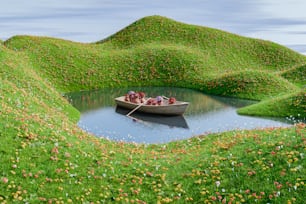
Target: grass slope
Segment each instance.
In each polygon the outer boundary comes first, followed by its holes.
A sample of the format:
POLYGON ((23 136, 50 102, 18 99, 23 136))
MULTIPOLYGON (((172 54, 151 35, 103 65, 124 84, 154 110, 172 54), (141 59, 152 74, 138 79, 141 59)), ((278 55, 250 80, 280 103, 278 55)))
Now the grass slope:
POLYGON ((304 65, 291 68, 291 69, 284 71, 281 74, 281 76, 296 84, 303 87, 306 83, 306 71, 305 73, 306 68, 306 64, 304 64, 304 65))
POLYGON ((274 74, 269 73, 265 71, 240 71, 222 75, 219 77, 209 81, 200 89, 208 93, 221 95, 228 96, 232 96, 240 98, 244 98, 260 100, 266 98, 270 98, 286 93, 299 90, 297 87, 286 80, 282 78, 278 77, 274 74))
MULTIPOLYGON (((46 78, 56 85, 59 90, 66 91, 71 91, 83 89, 95 89, 112 86, 171 84, 177 86, 189 86, 195 81, 202 84, 220 77, 226 73, 241 71, 267 71, 271 73, 288 70, 292 67, 305 63, 305 57, 285 47, 270 42, 246 38, 218 30, 209 28, 184 24, 160 16, 151 16, 138 21, 100 43, 96 44, 83 44, 57 39, 27 36, 17 36, 6 41, 5 45, 12 49, 27 52, 38 71, 46 78)), ((282 77, 276 74, 275 77, 282 77)))
POLYGON ((227 69, 258 68, 263 69, 282 70, 290 67, 294 63, 298 63, 305 60, 305 58, 289 49, 274 43, 267 41, 247 38, 219 30, 200 26, 184 24, 161 16, 148 16, 150 17, 143 18, 130 25, 112 36, 98 43, 121 49, 124 48, 132 48, 136 45, 141 45, 150 43, 167 44, 183 45, 191 48, 200 49, 208 59, 205 61, 212 61, 215 68, 227 69))
MULTIPOLYGON (((179 203, 194 202, 214 203, 218 202, 259 203, 303 203, 305 195, 305 158, 306 140, 305 124, 300 124, 288 129, 268 129, 248 131, 235 131, 198 137, 168 144, 147 146, 112 142, 94 137, 81 131, 76 124, 79 114, 59 93, 65 91, 127 85, 176 85, 206 90, 210 89, 212 93, 251 98, 281 98, 278 104, 284 103, 287 99, 297 96, 303 97, 303 92, 288 96, 274 96, 292 90, 300 90, 294 85, 289 83, 293 77, 287 77, 288 81, 281 76, 279 71, 290 70, 306 58, 286 49, 288 56, 283 63, 288 65, 284 68, 261 65, 246 70, 243 66, 233 66, 233 70, 218 68, 220 64, 209 67, 204 66, 207 58, 201 58, 206 52, 200 47, 195 48, 186 44, 181 44, 150 42, 146 44, 120 48, 106 42, 102 44, 83 44, 57 39, 26 36, 16 36, 0 46, 0 136, 1 142, 0 151, 0 203, 7 203, 146 203, 179 203), (252 94, 245 93, 253 88, 258 87, 252 94), (226 91, 224 84, 231 88, 226 91), (261 85, 259 81, 268 85, 261 85)), ((299 111, 304 107, 303 103, 294 108, 299 111)), ((203 29, 192 25, 191 29, 203 29)))
POLYGON ((264 100, 259 103, 247 107, 241 108, 238 112, 238 113, 243 114, 264 116, 281 117, 289 117, 295 119, 304 119, 305 121, 306 115, 306 99, 305 90, 300 90, 302 91, 295 92, 277 97, 271 100, 264 100))

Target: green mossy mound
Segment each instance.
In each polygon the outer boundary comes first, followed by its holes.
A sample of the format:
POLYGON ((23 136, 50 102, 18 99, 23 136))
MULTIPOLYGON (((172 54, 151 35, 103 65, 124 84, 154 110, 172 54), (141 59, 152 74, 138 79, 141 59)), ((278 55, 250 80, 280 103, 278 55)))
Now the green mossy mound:
POLYGON ((136 86, 174 86, 192 88, 203 91, 210 94, 259 100, 290 92, 295 92, 298 88, 294 85, 303 86, 304 80, 303 64, 306 60, 305 56, 299 54, 287 48, 271 42, 243 37, 215 29, 180 23, 170 19, 158 16, 151 16, 139 20, 110 37, 95 44, 87 44, 46 37, 22 36, 16 36, 3 43, 10 49, 26 53, 38 74, 46 81, 50 83, 61 92, 97 89, 109 87, 136 86), (292 84, 282 78, 289 80, 292 84))
MULTIPOLYGON (((36 73, 31 64, 28 57, 23 53, 17 53, 4 48, 1 53, 0 58, 1 64, 0 68, 1 78, 1 94, 3 107, 9 107, 16 112, 19 107, 22 111, 14 113, 17 118, 26 113, 36 112, 42 114, 54 113, 56 115, 61 115, 71 119, 75 122, 79 119, 79 113, 72 106, 68 104, 50 84, 44 82, 36 73), (48 106, 53 110, 45 110, 48 106)), ((4 112, 5 108, 2 109, 4 112)))
POLYGON ((23 36, 16 36, 4 42, 8 48, 25 53, 29 58, 38 75, 51 84, 61 92, 98 89, 109 87, 136 86, 175 86, 193 88, 212 94, 259 100, 298 90, 297 86, 303 86, 305 79, 303 70, 305 67, 306 57, 287 48, 271 42, 243 37, 215 29, 180 23, 170 19, 158 16, 150 16, 139 20, 106 39, 94 44, 77 43, 59 39, 45 37, 23 36))
POLYGON ((247 38, 219 30, 200 26, 186 24, 175 21, 171 19, 159 16, 148 16, 137 21, 110 37, 100 42, 103 46, 108 46, 120 49, 132 48, 137 45, 141 45, 149 43, 183 45, 192 48, 201 49, 204 54, 207 54, 207 57, 214 61, 215 67, 236 69, 243 68, 254 68, 259 66, 262 68, 266 68, 274 70, 282 70, 288 68, 294 63, 305 61, 305 57, 285 47, 272 42, 255 39, 247 38))
POLYGON ((240 114, 244 114, 261 116, 282 117, 286 117, 294 119, 300 119, 305 120, 306 116, 306 93, 304 89, 300 91, 284 95, 268 100, 264 100, 259 103, 246 107, 239 109, 238 112, 240 114))
POLYGON ((269 73, 265 72, 253 71, 243 71, 241 72, 226 74, 218 78, 216 78, 205 83, 206 86, 202 88, 204 92, 214 94, 226 96, 230 96, 240 98, 251 99, 255 99, 260 100, 264 98, 271 98, 279 95, 298 90, 297 87, 286 80, 274 74, 269 73))
POLYGON ((177 46, 156 46, 152 45, 128 50, 105 50, 93 45, 72 43, 72 42, 49 38, 39 38, 28 36, 19 36, 13 38, 6 42, 6 45, 16 50, 28 52, 36 69, 40 73, 62 91, 88 90, 107 87, 155 85, 168 84, 172 84, 183 80, 187 81, 193 78, 194 74, 198 75, 198 68, 201 64, 201 60, 198 60, 199 53, 177 46))
POLYGON ((306 64, 305 64, 301 66, 297 66, 285 71, 281 74, 281 76, 287 79, 293 83, 297 84, 301 86, 305 86, 306 84, 306 64))

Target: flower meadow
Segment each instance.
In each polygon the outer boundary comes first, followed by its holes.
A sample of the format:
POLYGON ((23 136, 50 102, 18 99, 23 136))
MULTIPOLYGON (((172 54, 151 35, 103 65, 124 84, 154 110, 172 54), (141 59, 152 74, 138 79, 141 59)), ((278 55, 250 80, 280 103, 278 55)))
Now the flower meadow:
POLYGON ((44 145, 37 145, 42 142, 43 138, 37 139, 30 138, 21 140, 6 163, 1 166, 6 170, 1 179, 1 203, 7 203, 11 201, 23 203, 29 202, 62 203, 107 203, 111 202, 126 203, 184 203, 188 202, 215 203, 302 203, 305 196, 305 124, 296 124, 293 129, 269 129, 249 131, 235 131, 226 133, 196 137, 188 140, 162 145, 152 145, 148 146, 100 141, 78 133, 80 138, 73 142, 63 137, 61 138, 54 137, 44 138, 44 145))
POLYGON ((273 43, 244 38, 216 30, 178 23, 165 18, 155 16, 142 19, 102 42, 91 44, 84 44, 44 37, 16 36, 0 44, 0 203, 89 203, 269 203, 303 203, 306 196, 305 181, 306 183, 305 156, 306 151, 305 123, 299 122, 288 128, 270 128, 250 130, 238 130, 222 133, 201 135, 185 140, 156 145, 144 145, 111 141, 101 138, 97 138, 79 129, 77 123, 80 113, 63 98, 62 93, 68 91, 127 85, 169 85, 186 87, 222 95, 260 100, 261 102, 243 111, 247 113, 298 117, 305 118, 305 90, 299 85, 304 82, 298 69, 306 62, 305 57, 273 43), (246 53, 239 55, 237 50, 252 50, 250 57, 245 57, 246 53), (225 55, 220 48, 215 45, 224 45, 225 55))

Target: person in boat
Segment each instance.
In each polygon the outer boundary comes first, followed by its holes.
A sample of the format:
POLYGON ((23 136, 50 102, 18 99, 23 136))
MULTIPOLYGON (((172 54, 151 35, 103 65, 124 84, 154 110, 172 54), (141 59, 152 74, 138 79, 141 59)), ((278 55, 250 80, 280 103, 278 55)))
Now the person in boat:
POLYGON ((152 98, 147 101, 146 105, 162 105, 163 103, 163 98, 160 96, 155 97, 157 98, 152 98))
POLYGON ((146 103, 146 105, 157 105, 157 103, 156 99, 152 98, 150 98, 146 103))
POLYGON ((162 105, 163 103, 163 97, 161 96, 157 96, 156 99, 156 101, 158 105, 162 105))
POLYGON ((126 102, 130 101, 129 96, 129 94, 125 94, 125 101, 128 101, 126 102))
POLYGON ((125 96, 125 101, 128 101, 134 103, 142 103, 144 102, 145 94, 144 92, 139 92, 129 91, 125 96))
POLYGON ((133 91, 129 91, 126 97, 127 99, 126 100, 133 103, 136 103, 136 93, 133 91))
POLYGON ((170 97, 168 101, 169 104, 175 104, 176 102, 176 98, 172 97, 170 97))
POLYGON ((125 95, 125 101, 131 101, 132 95, 136 93, 134 91, 130 91, 126 94, 125 95))
POLYGON ((140 102, 140 103, 144 103, 145 93, 143 92, 138 92, 138 97, 140 98, 138 98, 140 102))

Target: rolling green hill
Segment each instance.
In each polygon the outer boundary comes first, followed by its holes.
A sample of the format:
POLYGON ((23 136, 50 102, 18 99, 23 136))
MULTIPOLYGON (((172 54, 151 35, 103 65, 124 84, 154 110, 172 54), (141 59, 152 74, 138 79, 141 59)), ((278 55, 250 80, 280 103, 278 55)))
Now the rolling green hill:
POLYGON ((305 119, 306 101, 305 90, 301 90, 301 91, 291 93, 283 95, 279 97, 273 98, 275 99, 264 100, 259 103, 246 107, 242 108, 238 111, 240 114, 257 115, 265 116, 278 117, 289 117, 293 119, 293 120, 301 118, 305 119))
MULTIPOLYGON (((105 44, 119 49, 132 48, 136 46, 150 43, 165 44, 183 45, 191 49, 200 50, 206 62, 213 62, 214 68, 227 69, 233 70, 246 68, 255 69, 262 69, 281 70, 286 69, 295 63, 305 62, 304 57, 285 47, 279 45, 272 42, 255 39, 247 38, 219 30, 200 26, 184 24, 161 16, 151 16, 139 20, 110 37, 97 43, 105 44)), ((205 65, 209 67, 213 65, 205 65)))
POLYGON ((280 75, 286 79, 287 79, 293 83, 297 84, 301 86, 305 86, 306 82, 306 71, 305 73, 306 68, 306 64, 305 64, 301 66, 297 66, 292 68, 288 70, 283 71, 280 75))
POLYGON ((272 42, 249 38, 210 28, 180 23, 164 17, 156 16, 150 16, 139 20, 104 40, 96 43, 87 44, 45 37, 23 36, 16 36, 4 42, 5 46, 13 50, 24 52, 28 55, 37 73, 61 92, 98 89, 108 87, 137 86, 177 86, 197 89, 212 94, 259 100, 297 91, 304 83, 303 71, 306 61, 306 57, 278 44, 272 42))
POLYGON ((46 37, 24 36, 14 36, 0 45, 0 203, 108 203, 112 202, 125 203, 200 203, 230 202, 247 203, 303 203, 305 195, 305 124, 301 123, 289 128, 269 128, 261 130, 237 131, 201 136, 182 141, 159 145, 142 145, 119 143, 97 138, 81 130, 76 124, 80 113, 61 97, 63 92, 125 86, 177 86, 196 89, 211 94, 260 100, 260 103, 241 109, 241 113, 254 115, 287 116, 305 118, 305 95, 304 82, 306 57, 287 48, 271 42, 243 37, 215 29, 180 23, 160 16, 151 16, 139 20, 103 41, 87 44, 46 37))

